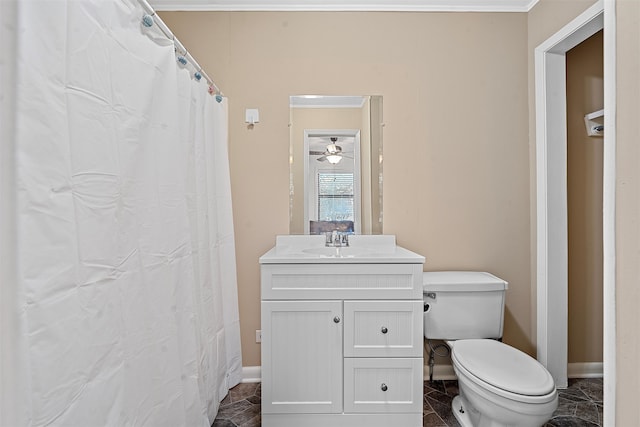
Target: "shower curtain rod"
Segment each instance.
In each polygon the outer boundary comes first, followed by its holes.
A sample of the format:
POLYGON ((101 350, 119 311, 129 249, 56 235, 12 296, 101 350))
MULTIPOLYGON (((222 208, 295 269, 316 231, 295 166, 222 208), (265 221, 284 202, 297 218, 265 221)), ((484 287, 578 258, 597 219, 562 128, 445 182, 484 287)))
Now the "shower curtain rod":
POLYGON ((143 7, 151 16, 154 21, 158 26, 165 36, 172 40, 173 40, 175 48, 183 52, 185 57, 205 79, 210 86, 215 90, 215 94, 220 95, 224 95, 215 83, 202 68, 184 46, 172 32, 160 17, 156 13, 152 6, 145 0, 138 0, 143 7))

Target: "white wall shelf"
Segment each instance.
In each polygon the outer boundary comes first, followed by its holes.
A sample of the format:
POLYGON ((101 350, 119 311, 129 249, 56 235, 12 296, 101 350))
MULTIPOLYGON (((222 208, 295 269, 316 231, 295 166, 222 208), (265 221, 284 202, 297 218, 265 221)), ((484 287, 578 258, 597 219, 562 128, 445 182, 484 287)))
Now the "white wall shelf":
POLYGON ((590 113, 584 116, 585 125, 586 127, 588 136, 604 136, 604 109, 602 109, 597 111, 590 113))

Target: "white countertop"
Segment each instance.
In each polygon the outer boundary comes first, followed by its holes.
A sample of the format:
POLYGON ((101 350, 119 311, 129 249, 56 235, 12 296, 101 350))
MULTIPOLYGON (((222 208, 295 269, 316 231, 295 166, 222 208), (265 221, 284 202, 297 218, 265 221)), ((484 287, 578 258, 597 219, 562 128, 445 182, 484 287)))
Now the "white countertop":
POLYGON ((424 257, 395 244, 395 235, 349 235, 349 246, 337 247, 325 247, 325 235, 284 235, 276 237, 276 245, 259 259, 260 264, 334 264, 338 263, 369 264, 374 263, 378 264, 385 263, 417 263, 421 264, 425 262, 424 257))

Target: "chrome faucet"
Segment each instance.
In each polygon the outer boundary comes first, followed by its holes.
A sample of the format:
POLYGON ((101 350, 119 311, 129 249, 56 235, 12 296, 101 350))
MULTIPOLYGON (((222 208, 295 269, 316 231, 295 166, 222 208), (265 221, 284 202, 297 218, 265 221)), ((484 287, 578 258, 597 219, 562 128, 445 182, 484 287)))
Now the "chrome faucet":
POLYGON ((332 232, 326 232, 325 235, 325 246, 327 247, 332 246, 333 241, 332 232))
POLYGON ((330 247, 334 247, 349 246, 348 234, 344 233, 340 233, 338 230, 334 230, 331 232, 326 232, 325 246, 330 247))

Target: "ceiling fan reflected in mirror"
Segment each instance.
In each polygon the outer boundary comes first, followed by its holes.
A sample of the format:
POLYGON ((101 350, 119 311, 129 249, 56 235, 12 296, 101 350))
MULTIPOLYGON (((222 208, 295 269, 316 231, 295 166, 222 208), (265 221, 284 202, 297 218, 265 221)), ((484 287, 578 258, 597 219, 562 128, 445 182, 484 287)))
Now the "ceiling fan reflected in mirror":
POLYGON ((321 156, 316 159, 319 161, 327 161, 332 164, 338 164, 342 159, 344 157, 350 158, 349 156, 345 156, 342 151, 342 146, 336 145, 338 138, 336 137, 330 137, 331 143, 327 145, 325 151, 309 151, 309 155, 316 155, 321 156))

